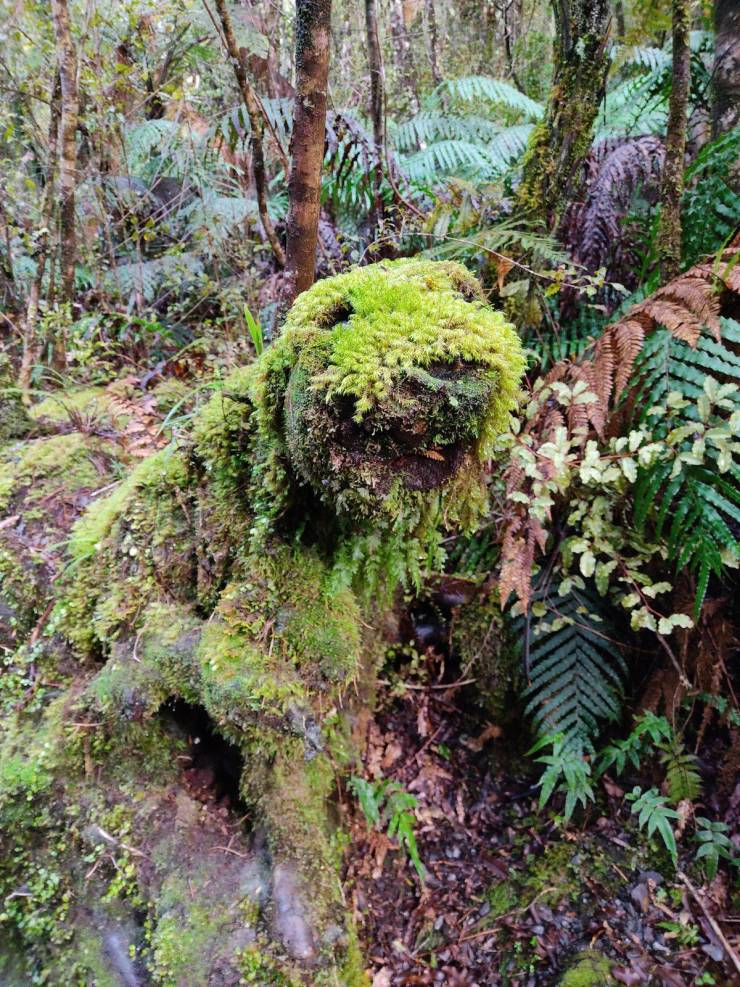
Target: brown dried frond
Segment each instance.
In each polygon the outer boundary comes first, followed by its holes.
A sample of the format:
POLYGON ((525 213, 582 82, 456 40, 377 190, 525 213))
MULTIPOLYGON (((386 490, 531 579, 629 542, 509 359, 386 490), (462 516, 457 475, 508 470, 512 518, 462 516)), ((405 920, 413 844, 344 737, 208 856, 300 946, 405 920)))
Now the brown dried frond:
POLYGON ((609 337, 613 339, 617 357, 617 365, 614 377, 614 393, 615 399, 619 397, 626 386, 631 374, 636 359, 643 346, 645 332, 642 323, 634 319, 626 319, 617 324, 609 337))

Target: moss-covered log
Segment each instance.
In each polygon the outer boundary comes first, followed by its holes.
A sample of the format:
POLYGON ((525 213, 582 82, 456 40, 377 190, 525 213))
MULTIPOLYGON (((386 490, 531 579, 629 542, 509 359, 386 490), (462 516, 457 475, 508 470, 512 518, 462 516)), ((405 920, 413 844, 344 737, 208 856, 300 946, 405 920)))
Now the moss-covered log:
MULTIPOLYGON (((340 879, 342 839, 332 806, 336 779, 354 757, 353 730, 360 700, 371 697, 386 615, 399 586, 416 584, 441 558, 442 533, 449 525, 473 527, 485 506, 484 461, 513 408, 524 361, 514 329, 483 303, 477 283, 459 265, 400 261, 359 269, 320 283, 297 300, 278 340, 255 364, 232 375, 197 416, 189 434, 140 464, 107 495, 93 500, 71 530, 66 568, 58 575, 50 624, 31 645, 56 674, 13 701, 0 755, 0 890, 6 901, 2 927, 19 946, 30 975, 48 983, 197 985, 230 983, 350 985, 366 982, 340 879), (241 778, 230 809, 197 799, 183 782, 180 760, 195 757, 188 717, 199 717, 239 758, 241 778)), ((11 511, 27 493, 27 445, 5 448, 17 464, 5 495, 11 511)), ((11 670, 31 648, 28 619, 12 641, 11 670)))

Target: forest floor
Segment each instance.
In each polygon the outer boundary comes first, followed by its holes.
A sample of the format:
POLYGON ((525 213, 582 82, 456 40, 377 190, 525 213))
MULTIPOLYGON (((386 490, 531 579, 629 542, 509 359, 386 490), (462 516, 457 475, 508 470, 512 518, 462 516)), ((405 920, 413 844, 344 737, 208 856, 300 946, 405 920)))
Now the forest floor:
MULTIPOLYGON (((538 812, 537 771, 511 755, 503 731, 495 725, 473 721, 462 710, 463 689, 432 684, 403 691, 388 689, 370 730, 363 768, 368 779, 389 778, 399 782, 418 799, 416 841, 427 875, 423 888, 410 864, 383 832, 369 828, 361 811, 355 810, 347 875, 354 889, 353 902, 376 987, 443 984, 453 987, 562 985, 581 987, 611 983, 665 987, 735 983, 722 946, 698 900, 679 879, 666 852, 647 845, 630 824, 622 787, 607 780, 593 811, 567 827, 551 813, 538 812)), ((721 872, 700 894, 709 915, 729 922, 727 878, 721 872)), ((740 784, 731 799, 730 815, 739 814, 740 784)))

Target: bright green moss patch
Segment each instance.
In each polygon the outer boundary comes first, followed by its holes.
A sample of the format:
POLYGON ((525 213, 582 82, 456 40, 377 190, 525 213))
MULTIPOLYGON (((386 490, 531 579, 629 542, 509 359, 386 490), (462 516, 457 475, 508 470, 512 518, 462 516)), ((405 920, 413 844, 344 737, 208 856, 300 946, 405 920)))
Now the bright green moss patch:
POLYGON ((298 354, 309 350, 315 352, 317 371, 309 385, 327 401, 340 394, 354 398, 354 417, 359 420, 372 408, 390 398, 396 385, 409 373, 437 362, 451 364, 461 361, 486 368, 494 383, 481 433, 481 450, 506 425, 525 365, 522 347, 513 328, 500 313, 485 305, 477 281, 460 264, 401 259, 356 269, 319 283, 299 297, 287 317, 283 334, 258 365, 257 403, 269 410, 274 399, 270 380, 295 365, 298 354))
POLYGON ((609 987, 618 983, 610 974, 612 963, 606 956, 590 949, 575 956, 573 964, 566 972, 559 983, 559 987, 609 987))

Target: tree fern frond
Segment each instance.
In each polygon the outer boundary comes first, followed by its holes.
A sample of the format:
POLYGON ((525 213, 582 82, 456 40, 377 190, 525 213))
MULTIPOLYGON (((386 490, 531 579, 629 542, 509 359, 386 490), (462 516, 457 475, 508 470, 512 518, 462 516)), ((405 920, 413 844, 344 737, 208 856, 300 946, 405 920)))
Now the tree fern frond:
POLYGON ((411 152, 436 141, 449 139, 453 140, 472 141, 483 143, 492 141, 500 132, 501 126, 483 116, 471 114, 463 116, 451 114, 442 111, 426 110, 420 112, 395 128, 392 140, 400 152, 411 152))
POLYGON ((449 79, 442 82, 432 93, 429 101, 432 106, 444 105, 445 98, 465 102, 476 102, 484 99, 522 113, 530 120, 540 120, 544 114, 544 107, 510 84, 487 76, 466 76, 455 79, 449 79))

